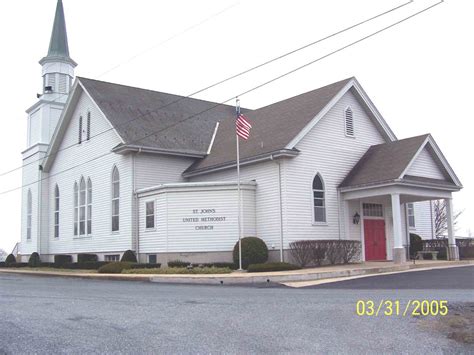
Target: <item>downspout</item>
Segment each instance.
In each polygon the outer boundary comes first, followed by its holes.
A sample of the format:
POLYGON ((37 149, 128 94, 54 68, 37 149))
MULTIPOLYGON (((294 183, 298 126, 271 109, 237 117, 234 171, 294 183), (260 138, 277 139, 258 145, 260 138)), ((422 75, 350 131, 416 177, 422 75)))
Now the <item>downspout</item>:
POLYGON ((137 261, 140 262, 139 247, 139 214, 138 207, 139 209, 138 200, 138 196, 136 193, 136 157, 141 151, 141 146, 136 154, 132 155, 132 181, 134 212, 135 210, 134 216, 135 222, 134 220, 135 238, 135 246, 137 261))
POLYGON ((274 160, 273 153, 270 157, 270 160, 275 161, 275 162, 278 166, 278 174, 279 194, 279 205, 280 225, 280 261, 282 262, 284 261, 283 244, 284 240, 283 239, 283 223, 282 202, 282 193, 281 172, 281 165, 280 161, 274 160))

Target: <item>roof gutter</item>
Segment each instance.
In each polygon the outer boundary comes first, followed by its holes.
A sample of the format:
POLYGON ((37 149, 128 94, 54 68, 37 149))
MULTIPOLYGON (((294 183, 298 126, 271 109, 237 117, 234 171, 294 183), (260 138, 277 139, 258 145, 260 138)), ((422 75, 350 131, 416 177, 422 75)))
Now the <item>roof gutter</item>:
POLYGON ((397 185, 411 186, 418 187, 427 188, 431 188, 450 191, 458 191, 462 189, 462 186, 458 186, 454 185, 450 186, 446 185, 427 182, 408 181, 403 179, 396 179, 392 180, 381 181, 372 183, 351 186, 339 187, 339 191, 344 192, 354 191, 382 187, 397 185))
POLYGON ((147 147, 136 145, 128 145, 119 145, 113 148, 112 152, 119 154, 125 154, 133 152, 168 155, 188 157, 197 158, 203 158, 207 155, 204 153, 200 153, 184 151, 174 150, 169 150, 151 147, 147 147))
MULTIPOLYGON (((296 157, 299 153, 298 149, 282 149, 251 157, 242 159, 240 159, 240 166, 243 166, 257 163, 265 161, 269 161, 282 158, 289 157, 296 157)), ((236 161, 232 161, 202 169, 198 169, 190 172, 185 172, 181 175, 186 178, 206 174, 213 172, 224 170, 236 167, 236 161)))

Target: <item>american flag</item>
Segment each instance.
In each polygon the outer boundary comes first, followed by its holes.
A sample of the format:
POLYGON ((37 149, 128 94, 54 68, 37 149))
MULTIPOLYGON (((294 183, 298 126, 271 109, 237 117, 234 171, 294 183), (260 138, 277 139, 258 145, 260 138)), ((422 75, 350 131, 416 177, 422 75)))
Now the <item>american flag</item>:
POLYGON ((242 114, 238 114, 236 121, 236 134, 243 139, 246 140, 248 139, 250 134, 250 130, 252 127, 247 118, 242 114))

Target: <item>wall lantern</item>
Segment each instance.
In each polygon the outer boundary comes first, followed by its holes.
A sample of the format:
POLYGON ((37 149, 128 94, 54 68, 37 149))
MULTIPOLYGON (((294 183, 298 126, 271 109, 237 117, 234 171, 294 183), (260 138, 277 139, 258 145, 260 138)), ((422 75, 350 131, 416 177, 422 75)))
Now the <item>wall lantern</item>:
POLYGON ((359 224, 360 220, 360 214, 359 216, 358 212, 356 212, 353 217, 353 224, 357 224, 355 225, 359 224))

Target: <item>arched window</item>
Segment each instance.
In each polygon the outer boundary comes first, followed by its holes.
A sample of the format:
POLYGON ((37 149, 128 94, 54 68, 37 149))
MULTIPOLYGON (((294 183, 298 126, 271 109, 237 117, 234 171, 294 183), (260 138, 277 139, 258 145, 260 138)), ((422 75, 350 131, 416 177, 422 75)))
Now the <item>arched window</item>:
POLYGON ((313 180, 313 194, 314 218, 314 222, 326 222, 326 210, 324 185, 321 177, 318 173, 313 180))
POLYGON ((27 193, 27 211, 26 218, 27 216, 26 223, 26 234, 27 240, 30 240, 32 235, 32 194, 30 188, 27 193))
POLYGON ((86 222, 86 185, 85 181, 83 177, 81 177, 79 185, 79 235, 84 235, 86 234, 86 230, 85 226, 86 222))
POLYGON ((112 231, 119 231, 119 222, 120 202, 119 204, 120 198, 120 180, 119 171, 115 165, 112 172, 112 231))
POLYGON ((91 235, 92 231, 92 183, 90 177, 87 182, 87 234, 91 235))
POLYGON ((55 188, 54 199, 54 238, 59 238, 59 213, 60 199, 59 188, 57 184, 56 184, 55 188))
POLYGON ((87 118, 86 131, 86 138, 88 142, 90 140, 91 124, 91 114, 90 110, 87 114, 87 118))
POLYGON ((79 191, 77 182, 75 182, 74 185, 74 236, 77 236, 78 234, 78 216, 79 212, 78 205, 78 197, 79 191))
POLYGON ((78 134, 78 143, 80 144, 82 143, 82 139, 83 123, 83 118, 81 115, 79 118, 79 125, 78 129, 79 127, 78 134))
POLYGON ((351 108, 352 107, 347 107, 344 113, 345 123, 345 132, 346 136, 350 136, 353 137, 354 135, 354 127, 353 112, 351 108))

